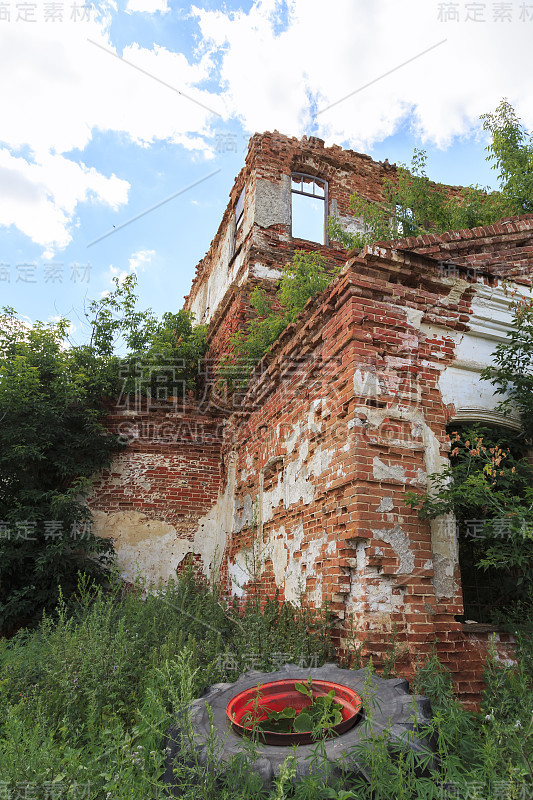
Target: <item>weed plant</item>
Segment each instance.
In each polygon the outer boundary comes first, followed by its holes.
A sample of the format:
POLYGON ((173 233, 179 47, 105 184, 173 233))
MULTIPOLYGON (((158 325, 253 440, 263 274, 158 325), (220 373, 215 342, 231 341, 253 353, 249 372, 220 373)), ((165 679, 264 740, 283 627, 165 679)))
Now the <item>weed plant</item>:
POLYGON ((318 664, 332 655, 328 650, 327 614, 313 616, 309 610, 251 601, 239 608, 222 603, 217 593, 191 572, 162 587, 146 587, 140 581, 128 592, 114 579, 107 592, 82 578, 74 603, 61 600, 53 616, 45 617, 37 629, 20 631, 12 640, 0 639, 0 797, 75 800, 160 800, 167 796, 164 782, 166 733, 177 716, 180 720, 182 753, 174 763, 175 794, 183 800, 318 800, 329 798, 336 800, 526 800, 533 797, 532 745, 533 739, 533 645, 526 633, 519 636, 518 665, 500 663, 493 652, 487 666, 487 689, 481 714, 467 712, 454 697, 450 677, 434 656, 420 666, 413 691, 430 695, 435 714, 427 730, 406 731, 406 740, 392 745, 390 731, 372 728, 372 664, 368 665, 364 702, 367 739, 334 768, 326 762, 323 742, 318 742, 310 760, 310 775, 298 781, 295 756, 291 749, 275 785, 267 791, 252 766, 258 755, 255 741, 245 741, 242 753, 221 774, 215 736, 200 754, 194 744, 194 731, 187 714, 188 705, 208 684, 228 679, 227 660, 231 653, 236 676, 261 644, 259 669, 276 669, 280 651, 294 662, 316 655, 318 664), (437 758, 410 745, 425 737, 434 741, 437 758))

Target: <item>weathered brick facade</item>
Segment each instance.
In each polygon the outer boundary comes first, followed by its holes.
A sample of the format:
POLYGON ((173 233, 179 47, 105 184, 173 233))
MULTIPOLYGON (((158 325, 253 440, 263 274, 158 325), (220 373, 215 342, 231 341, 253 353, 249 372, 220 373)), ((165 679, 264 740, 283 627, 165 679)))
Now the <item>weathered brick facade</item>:
MULTIPOLYGON (((394 168, 308 138, 300 142, 274 133, 252 138, 246 164, 231 193, 229 205, 207 257, 200 264, 186 305, 210 326, 210 364, 225 352, 229 335, 246 321, 249 293, 256 284, 273 285, 295 248, 319 249, 331 264, 345 264, 338 278, 323 294, 310 301, 296 322, 284 332, 252 376, 246 395, 230 405, 213 391, 205 410, 159 411, 142 416, 114 416, 112 425, 145 425, 145 429, 97 484, 92 502, 100 533, 116 538, 119 558, 131 574, 136 559, 145 574, 167 577, 192 558, 207 575, 221 570, 229 590, 241 596, 252 578, 259 579, 264 589, 296 603, 301 596, 318 605, 327 600, 338 619, 338 645, 347 648, 350 625, 378 661, 394 628, 405 647, 403 667, 408 674, 437 638, 440 657, 452 668, 464 701, 476 702, 481 686, 481 667, 489 636, 487 627, 458 623, 463 607, 454 520, 421 521, 405 502, 405 491, 427 491, 429 476, 447 464, 449 422, 483 420, 518 426, 496 413, 497 398, 478 375, 509 328, 511 298, 501 279, 528 296, 533 265, 533 214, 483 228, 378 244, 348 255, 337 247, 292 239, 290 173, 304 172, 328 181, 328 213, 347 216, 349 195, 355 191, 370 199, 379 199, 382 177, 394 177, 394 168), (245 196, 243 222, 235 231, 235 208, 244 186, 245 196), (156 432, 170 422, 165 441, 156 432)), ((501 657, 510 655, 509 636, 497 634, 501 657)))

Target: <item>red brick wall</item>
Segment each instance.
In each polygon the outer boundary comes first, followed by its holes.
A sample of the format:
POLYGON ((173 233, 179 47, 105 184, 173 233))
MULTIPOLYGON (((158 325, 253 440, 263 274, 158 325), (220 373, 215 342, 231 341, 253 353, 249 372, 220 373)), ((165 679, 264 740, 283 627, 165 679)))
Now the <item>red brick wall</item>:
MULTIPOLYGON (((428 474, 445 465, 449 444, 445 429, 455 410, 444 403, 438 382, 444 368, 454 363, 456 342, 469 328, 476 282, 493 285, 502 274, 526 283, 533 267, 532 215, 485 228, 378 244, 352 256, 339 278, 326 292, 310 301, 300 318, 284 332, 253 375, 245 396, 227 397, 212 388, 218 377, 216 365, 227 351, 231 335, 249 319, 249 294, 256 285, 273 286, 273 281, 253 276, 253 264, 280 270, 297 247, 322 251, 332 269, 344 263, 344 251, 291 239, 288 225, 251 228, 241 246, 241 269, 219 305, 210 325, 206 393, 196 406, 178 414, 166 408, 135 416, 114 415, 109 422, 114 429, 128 425, 145 430, 97 481, 90 507, 111 516, 131 512, 172 527, 177 543, 175 571, 191 563, 208 572, 211 562, 202 529, 226 544, 222 568, 229 590, 244 591, 252 557, 260 556, 257 577, 265 593, 297 602, 301 590, 309 603, 327 602, 338 618, 337 645, 347 650, 351 631, 380 664, 394 631, 403 650, 402 668, 408 676, 436 641, 438 654, 452 670, 462 698, 470 705, 478 701, 488 633, 468 633, 455 617, 463 612, 459 570, 453 552, 453 533, 442 536, 405 504, 405 491, 426 492, 428 474)), ((340 148, 324 148, 320 140, 294 140, 275 133, 253 137, 245 166, 236 183, 222 225, 197 273, 190 295, 194 298, 217 267, 223 240, 239 190, 261 178, 276 182, 296 169, 325 177, 339 213, 348 213, 348 196, 354 192, 379 200, 382 177, 394 177, 394 169, 340 148)), ((511 654, 511 643, 502 639, 498 645, 502 658, 511 654)))
POLYGON ((201 520, 215 505, 221 487, 223 418, 203 415, 193 408, 178 412, 162 407, 143 413, 125 415, 116 412, 107 419, 110 430, 121 435, 128 445, 114 460, 111 468, 103 471, 96 478, 89 504, 103 527, 102 535, 118 536, 118 555, 136 548, 141 560, 151 548, 150 563, 154 570, 147 576, 154 579, 160 574, 170 576, 185 555, 184 548, 194 549, 194 542, 201 520), (155 531, 171 540, 159 554, 155 531), (155 540, 149 542, 152 529, 155 540))

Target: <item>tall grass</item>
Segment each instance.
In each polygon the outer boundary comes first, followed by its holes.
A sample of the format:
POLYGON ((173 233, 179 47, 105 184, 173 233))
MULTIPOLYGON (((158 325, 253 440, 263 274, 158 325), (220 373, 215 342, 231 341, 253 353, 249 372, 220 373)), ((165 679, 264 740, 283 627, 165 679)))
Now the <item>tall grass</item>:
MULTIPOLYGON (((20 631, 12 640, 0 639, 0 797, 73 800, 158 800, 166 796, 162 778, 165 766, 165 736, 176 715, 185 721, 189 699, 199 696, 209 683, 234 679, 248 667, 271 671, 287 660, 315 666, 331 658, 327 611, 317 613, 251 597, 243 607, 229 606, 191 572, 162 587, 147 587, 140 583, 125 593, 117 579, 106 592, 82 580, 75 601, 68 606, 61 600, 53 616, 45 617, 37 629, 20 631)), ((175 762, 176 793, 184 800, 269 800, 330 798, 372 800, 477 798, 487 800, 526 800, 533 797, 532 749, 533 647, 530 638, 521 637, 519 666, 500 664, 493 655, 488 666, 488 686, 482 714, 467 713, 454 698, 449 677, 434 657, 419 670, 416 690, 430 695, 436 712, 429 731, 419 732, 433 738, 440 761, 421 765, 409 748, 390 750, 386 731, 372 734, 353 756, 360 768, 340 767, 325 786, 323 753, 317 744, 311 776, 296 782, 296 767, 290 753, 275 786, 266 792, 251 766, 256 756, 253 743, 217 778, 215 745, 202 766, 184 741, 184 757, 175 762)))

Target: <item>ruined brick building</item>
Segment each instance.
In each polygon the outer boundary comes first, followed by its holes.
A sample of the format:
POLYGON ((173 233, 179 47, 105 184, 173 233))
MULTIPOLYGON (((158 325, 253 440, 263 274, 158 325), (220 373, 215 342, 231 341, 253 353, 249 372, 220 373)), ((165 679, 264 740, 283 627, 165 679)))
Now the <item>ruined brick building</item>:
MULTIPOLYGON (((129 446, 97 480, 91 502, 98 534, 113 537, 124 575, 133 577, 137 569, 150 579, 169 578, 191 561, 208 576, 221 573, 231 591, 242 596, 254 561, 263 588, 295 603, 302 594, 317 606, 327 600, 337 617, 341 643, 350 619, 369 649, 379 655, 394 625, 406 647, 405 670, 438 638, 440 656, 455 673, 464 699, 475 699, 481 687, 481 658, 488 642, 489 626, 465 622, 457 539, 453 520, 422 521, 405 503, 405 490, 428 490, 428 476, 447 465, 450 424, 475 420, 520 428, 517 419, 501 417, 490 385, 479 378, 497 343, 505 340, 512 315, 503 279, 529 297, 533 258, 533 214, 486 227, 376 244, 348 254, 326 238, 325 219, 335 213, 347 228, 358 224, 348 213, 351 193, 379 201, 383 177, 394 177, 396 167, 306 136, 301 141, 274 133, 254 136, 211 248, 199 265, 185 306, 209 326, 205 397, 184 407, 161 403, 148 409, 117 409, 109 423, 129 439, 129 446), (296 248, 321 251, 330 265, 343 266, 339 275, 326 291, 309 302, 297 321, 286 329, 254 373, 245 394, 228 399, 210 386, 209 371, 227 349, 229 336, 247 322, 249 293, 256 285, 273 286, 296 248)), ((505 657, 508 636, 496 633, 499 649, 505 657)))

